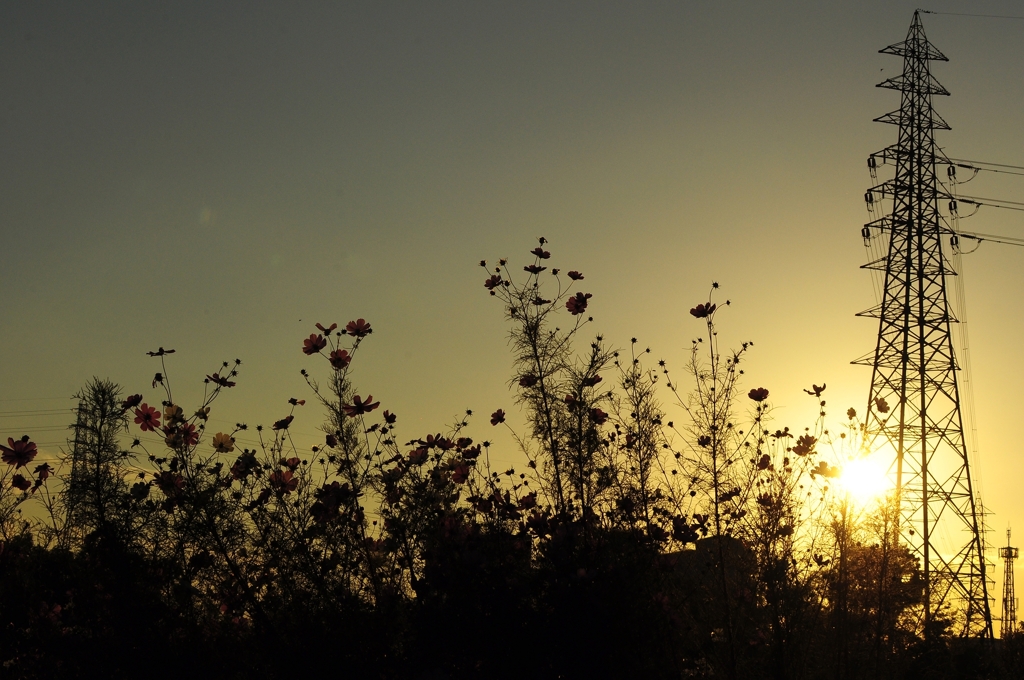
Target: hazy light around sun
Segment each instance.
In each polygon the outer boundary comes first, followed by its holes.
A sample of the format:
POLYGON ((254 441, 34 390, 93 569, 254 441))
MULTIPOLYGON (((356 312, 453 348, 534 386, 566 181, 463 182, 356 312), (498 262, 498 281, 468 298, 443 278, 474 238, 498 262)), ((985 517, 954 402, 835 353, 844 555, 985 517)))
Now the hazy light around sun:
POLYGON ((877 457, 867 457, 850 460, 844 465, 838 480, 840 487, 849 494, 855 502, 861 505, 865 505, 885 495, 892 488, 892 483, 887 474, 886 468, 877 457))

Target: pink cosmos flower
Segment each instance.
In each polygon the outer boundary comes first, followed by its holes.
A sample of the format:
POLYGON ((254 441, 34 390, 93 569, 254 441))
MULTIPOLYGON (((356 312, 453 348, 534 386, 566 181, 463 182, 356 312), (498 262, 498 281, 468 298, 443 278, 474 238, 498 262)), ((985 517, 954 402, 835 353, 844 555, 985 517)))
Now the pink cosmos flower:
POLYGON ((275 471, 269 476, 270 485, 279 496, 292 492, 297 488, 298 480, 293 474, 291 470, 275 471))
POLYGON ((453 467, 451 477, 452 481, 458 484, 462 484, 466 482, 468 478, 470 469, 468 464, 462 461, 458 461, 453 467))
POLYGON ((37 453, 37 448, 36 444, 30 441, 28 435, 24 435, 21 439, 16 441, 12 438, 8 438, 8 446, 4 446, 0 445, 0 451, 2 451, 2 460, 9 465, 14 465, 16 469, 29 464, 35 457, 37 453))
POLYGON ((190 423, 186 423, 180 427, 181 435, 186 446, 193 446, 198 443, 199 435, 194 425, 190 423))
POLYGON ((347 367, 351 361, 351 357, 347 351, 343 349, 335 350, 330 353, 329 358, 332 367, 337 370, 341 370, 347 367))
POLYGON ((143 396, 140 394, 136 394, 129 397, 122 402, 122 407, 125 412, 138 406, 142 402, 143 396))
POLYGON ((330 327, 326 328, 319 323, 315 323, 316 327, 324 334, 329 334, 337 328, 337 323, 331 323, 330 327))
POLYGON ((361 318, 355 321, 350 321, 346 326, 346 332, 350 335, 360 338, 364 337, 372 332, 370 324, 361 318))
POLYGON ((354 396, 352 405, 343 405, 343 409, 347 415, 352 416, 361 415, 369 412, 375 409, 380 405, 379 402, 372 402, 372 395, 369 395, 364 402, 359 395, 354 396))
POLYGON ((140 407, 136 408, 134 412, 135 418, 134 423, 139 425, 142 432, 151 431, 155 432, 159 425, 160 415, 157 409, 144 403, 140 407))
POLYGON ((321 335, 315 334, 311 334, 308 339, 304 340, 302 352, 308 355, 318 354, 327 344, 326 339, 321 335))

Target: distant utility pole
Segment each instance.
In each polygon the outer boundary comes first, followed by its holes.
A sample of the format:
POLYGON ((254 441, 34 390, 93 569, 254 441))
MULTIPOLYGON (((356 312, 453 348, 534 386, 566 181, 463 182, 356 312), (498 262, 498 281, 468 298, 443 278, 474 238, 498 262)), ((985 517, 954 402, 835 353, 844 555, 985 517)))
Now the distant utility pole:
POLYGON ((1016 617, 1017 602, 1014 590, 1014 560, 1018 558, 1019 554, 1018 548, 1010 546, 1011 531, 1008 527, 1007 532, 1007 546, 1000 549, 1000 556, 1004 561, 1004 573, 1002 607, 1002 617, 1000 633, 1000 637, 1004 639, 1016 632, 1017 615, 1016 617))
POLYGON ((875 120, 898 127, 898 142, 870 156, 868 162, 873 178, 879 165, 894 165, 895 177, 870 188, 865 197, 874 219, 861 230, 867 243, 879 238, 885 253, 864 267, 885 273, 880 305, 860 314, 879 320, 876 351, 855 362, 873 367, 865 424, 865 444, 871 452, 884 451, 893 458, 892 470, 900 505, 900 532, 903 540, 920 560, 923 573, 922 632, 930 638, 941 621, 951 619, 957 636, 993 638, 982 532, 966 447, 951 326, 955 322, 947 297, 946 277, 956 275, 943 253, 942 237, 954 233, 939 213, 939 198, 948 195, 938 186, 934 132, 950 128, 932 108, 932 96, 950 94, 930 73, 930 62, 949 60, 927 40, 917 11, 905 40, 880 51, 903 58, 902 73, 878 85, 901 92, 901 108, 875 120))

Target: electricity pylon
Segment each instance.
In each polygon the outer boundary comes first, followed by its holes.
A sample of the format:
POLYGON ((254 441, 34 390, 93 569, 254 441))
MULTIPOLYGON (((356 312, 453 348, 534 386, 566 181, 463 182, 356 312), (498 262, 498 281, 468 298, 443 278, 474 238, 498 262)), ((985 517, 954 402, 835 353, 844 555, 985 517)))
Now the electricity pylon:
POLYGON ((886 254, 863 267, 885 273, 880 304, 860 315, 879 319, 876 351, 857 362, 873 368, 865 425, 865 444, 871 452, 886 449, 893 458, 892 470, 900 505, 900 529, 903 540, 920 560, 924 581, 921 625, 926 638, 949 623, 958 636, 992 638, 992 626, 983 543, 964 434, 951 325, 955 322, 947 296, 946 277, 956 275, 943 253, 942 236, 951 232, 939 213, 939 199, 944 196, 936 176, 935 131, 950 128, 932 108, 932 96, 949 94, 930 72, 930 62, 948 59, 928 41, 916 11, 905 41, 882 49, 881 53, 903 57, 902 73, 877 85, 901 92, 900 109, 875 119, 898 127, 898 142, 871 156, 868 163, 873 172, 879 161, 895 166, 895 177, 870 189, 866 197, 870 210, 887 198, 890 208, 863 228, 865 238, 888 237, 886 254))
POLYGON ((1010 546, 1011 531, 1007 528, 1007 546, 1000 549, 1000 556, 1004 561, 1004 573, 1002 607, 1002 616, 1000 632, 1000 637, 1004 639, 1016 632, 1017 619, 1016 615, 1017 603, 1014 590, 1014 562, 1019 556, 1018 549, 1010 546))

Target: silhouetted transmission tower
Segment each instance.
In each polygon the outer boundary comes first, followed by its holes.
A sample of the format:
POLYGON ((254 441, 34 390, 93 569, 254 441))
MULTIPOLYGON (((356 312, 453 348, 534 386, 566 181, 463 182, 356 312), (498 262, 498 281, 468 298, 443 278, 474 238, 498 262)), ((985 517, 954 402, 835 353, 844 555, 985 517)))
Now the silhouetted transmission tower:
POLYGON ((865 425, 865 443, 872 452, 891 446, 893 469, 900 506, 900 531, 904 540, 921 561, 924 576, 923 631, 929 637, 938 619, 952 618, 957 635, 992 638, 992 620, 987 589, 983 542, 965 442, 951 326, 955 322, 947 298, 946 276, 955 275, 943 254, 942 236, 952 231, 939 216, 938 199, 947 195, 937 183, 934 131, 950 129, 932 108, 932 95, 949 95, 930 73, 930 62, 948 59, 928 42, 916 11, 905 41, 880 50, 903 58, 902 73, 877 85, 902 92, 900 109, 875 119, 898 127, 898 142, 868 158, 872 174, 879 161, 895 166, 895 177, 870 189, 865 198, 873 211, 882 198, 891 199, 891 208, 862 229, 866 240, 888 236, 886 253, 864 267, 885 273, 880 305, 860 314, 879 319, 876 351, 857 361, 873 368, 865 425))
POLYGON ((1011 531, 1007 529, 1007 546, 1000 549, 1000 556, 1004 561, 1004 574, 1002 608, 1002 616, 1000 637, 1004 639, 1015 632, 1017 620, 1016 613, 1017 603, 1014 590, 1014 561, 1019 555, 1018 549, 1010 546, 1011 531))

